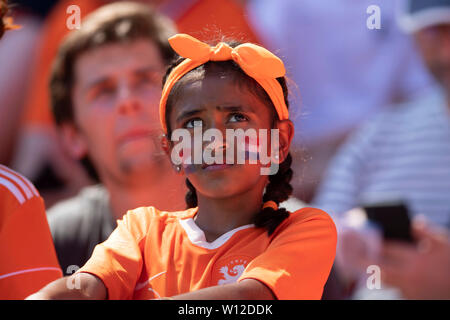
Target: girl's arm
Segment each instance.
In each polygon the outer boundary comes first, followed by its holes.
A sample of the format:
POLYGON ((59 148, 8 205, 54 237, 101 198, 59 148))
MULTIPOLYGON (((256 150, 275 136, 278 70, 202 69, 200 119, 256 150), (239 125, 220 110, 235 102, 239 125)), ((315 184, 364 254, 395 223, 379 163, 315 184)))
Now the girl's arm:
POLYGON ((88 273, 80 272, 67 277, 60 278, 50 283, 39 291, 27 297, 26 300, 103 300, 107 298, 107 289, 101 280, 97 277, 88 273))
POLYGON ((277 298, 268 287, 258 280, 252 279, 246 279, 236 283, 217 286, 210 287, 172 297, 171 299, 180 300, 274 300, 277 298))
MULTIPOLYGON (((36 293, 26 298, 28 300, 101 300, 106 299, 107 295, 106 287, 100 279, 93 275, 88 273, 81 272, 71 276, 58 279, 52 282, 36 293)), ((258 280, 250 279, 246 279, 238 283, 217 286, 206 288, 172 297, 172 299, 183 300, 272 300, 276 298, 270 289, 258 280)))

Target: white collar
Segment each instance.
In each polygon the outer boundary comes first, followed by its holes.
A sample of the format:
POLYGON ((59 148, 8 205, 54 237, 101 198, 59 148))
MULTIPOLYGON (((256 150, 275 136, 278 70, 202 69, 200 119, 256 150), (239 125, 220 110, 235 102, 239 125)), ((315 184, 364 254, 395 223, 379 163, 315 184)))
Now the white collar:
POLYGON ((189 239, 193 244, 210 250, 218 248, 224 244, 237 232, 244 229, 250 228, 256 226, 253 224, 248 224, 231 230, 222 235, 218 238, 212 242, 207 242, 204 232, 198 226, 194 220, 192 216, 191 218, 179 219, 179 222, 185 231, 189 239))

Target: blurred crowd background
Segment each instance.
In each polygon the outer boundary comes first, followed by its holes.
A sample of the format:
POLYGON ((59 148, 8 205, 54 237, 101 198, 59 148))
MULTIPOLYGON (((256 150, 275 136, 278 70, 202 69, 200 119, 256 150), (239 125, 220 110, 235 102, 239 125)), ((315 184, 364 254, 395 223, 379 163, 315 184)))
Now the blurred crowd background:
MULTIPOLYGON (((296 205, 315 205, 330 213, 336 221, 344 221, 344 213, 374 199, 401 199, 409 205, 411 218, 421 215, 425 216, 428 224, 445 234, 450 226, 450 123, 448 99, 450 80, 450 7, 447 1, 430 1, 448 8, 441 17, 446 22, 424 27, 427 31, 399 23, 400 1, 383 0, 140 0, 173 20, 178 31, 190 34, 202 40, 213 42, 223 37, 262 44, 282 58, 286 66, 291 98, 291 118, 295 125, 296 133, 292 147, 294 176, 292 181, 296 205), (367 9, 374 5, 379 7, 379 27, 370 27, 377 12, 367 9)), ((44 199, 47 210, 99 182, 64 145, 50 109, 49 77, 50 69, 62 40, 70 31, 66 20, 74 13, 66 8, 78 4, 82 18, 104 5, 117 1, 95 0, 11 0, 11 13, 20 29, 6 34, 0 42, 0 162, 22 174, 32 181, 44 199)), ((356 231, 347 236, 342 226, 343 261, 341 266, 335 265, 323 298, 349 298, 398 297, 391 291, 383 290, 359 291, 361 274, 367 276, 360 253, 364 245, 356 231)), ((395 272, 386 278, 393 287, 405 288, 399 296, 418 298, 433 297, 434 282, 448 285, 435 294, 437 298, 450 298, 448 244, 447 240, 440 244, 444 253, 431 262, 433 267, 422 266, 429 276, 437 265, 444 266, 440 278, 412 281, 415 270, 408 270, 412 277, 401 282, 395 272), (421 294, 414 294, 421 281, 426 283, 421 294), (415 282, 412 290, 403 282, 415 282)), ((418 264, 420 256, 402 262, 420 268, 418 264)))

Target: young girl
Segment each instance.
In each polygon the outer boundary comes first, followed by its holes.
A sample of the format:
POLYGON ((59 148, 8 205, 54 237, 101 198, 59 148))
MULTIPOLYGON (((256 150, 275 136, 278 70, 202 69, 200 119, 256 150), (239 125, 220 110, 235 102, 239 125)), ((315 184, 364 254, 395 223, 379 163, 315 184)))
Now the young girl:
POLYGON ((90 260, 75 275, 55 281, 29 298, 50 299, 146 299, 160 298, 183 299, 320 299, 335 256, 336 234, 334 223, 325 212, 312 208, 306 208, 290 213, 277 206, 291 195, 292 189, 289 183, 292 176, 289 148, 294 131, 292 122, 288 118, 288 102, 284 67, 282 61, 264 48, 249 43, 238 45, 220 43, 213 48, 187 35, 177 35, 168 40, 181 57, 167 70, 160 106, 161 124, 165 132, 164 150, 170 155, 176 145, 170 138, 175 129, 185 129, 192 133, 201 125, 201 130, 216 129, 224 133, 229 129, 268 129, 278 129, 278 154, 270 156, 280 165, 275 175, 261 175, 262 164, 243 163, 174 165, 176 171, 187 176, 186 182, 189 188, 186 200, 189 209, 179 212, 164 212, 153 207, 139 208, 128 212, 108 240, 97 246, 90 260))

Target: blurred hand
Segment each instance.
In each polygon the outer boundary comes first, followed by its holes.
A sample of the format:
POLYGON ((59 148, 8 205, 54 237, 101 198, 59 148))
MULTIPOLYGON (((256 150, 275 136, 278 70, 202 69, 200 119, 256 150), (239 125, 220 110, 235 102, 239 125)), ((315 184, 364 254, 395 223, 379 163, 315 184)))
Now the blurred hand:
POLYGON ((400 290, 405 298, 410 299, 450 299, 450 245, 448 232, 431 228, 422 221, 413 221, 413 233, 417 241, 417 245, 413 245, 399 242, 384 242, 380 254, 380 261, 377 263, 381 269, 381 278, 383 283, 396 287, 400 290))
POLYGON ((342 218, 337 221, 338 233, 338 238, 337 251, 335 263, 340 277, 348 284, 358 280, 362 276, 366 276, 367 267, 376 263, 378 250, 381 240, 381 235, 378 230, 372 229, 366 224, 367 220, 364 213, 361 208, 357 208, 351 210, 344 214, 342 218))

